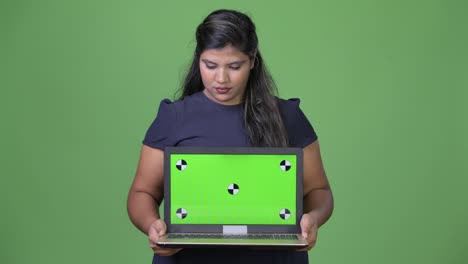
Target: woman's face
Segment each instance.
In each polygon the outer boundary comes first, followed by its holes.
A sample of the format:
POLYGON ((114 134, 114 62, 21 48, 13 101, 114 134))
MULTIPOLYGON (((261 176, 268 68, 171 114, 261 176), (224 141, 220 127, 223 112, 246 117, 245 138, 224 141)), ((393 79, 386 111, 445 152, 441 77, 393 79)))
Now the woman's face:
POLYGON ((253 68, 253 63, 246 54, 231 46, 227 46, 221 49, 209 49, 205 50, 201 53, 199 63, 202 81, 205 89, 203 91, 206 96, 215 102, 226 105, 233 105, 240 104, 242 100, 245 91, 251 68, 253 68))

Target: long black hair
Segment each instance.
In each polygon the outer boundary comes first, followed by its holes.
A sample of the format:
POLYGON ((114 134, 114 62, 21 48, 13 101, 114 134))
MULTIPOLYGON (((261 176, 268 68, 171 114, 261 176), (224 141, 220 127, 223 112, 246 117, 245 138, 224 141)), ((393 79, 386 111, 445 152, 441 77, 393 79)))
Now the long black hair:
POLYGON ((278 100, 275 96, 277 93, 277 88, 263 61, 260 51, 258 49, 258 40, 255 26, 251 19, 246 15, 240 12, 232 10, 221 9, 213 12, 207 16, 197 28, 196 33, 196 46, 192 62, 185 77, 181 90, 180 99, 204 89, 200 72, 199 63, 201 53, 207 49, 220 49, 230 45, 247 55, 254 62, 254 66, 250 73, 243 99, 244 105, 244 125, 250 138, 252 145, 262 147, 288 147, 287 133, 282 120, 278 107, 278 100))

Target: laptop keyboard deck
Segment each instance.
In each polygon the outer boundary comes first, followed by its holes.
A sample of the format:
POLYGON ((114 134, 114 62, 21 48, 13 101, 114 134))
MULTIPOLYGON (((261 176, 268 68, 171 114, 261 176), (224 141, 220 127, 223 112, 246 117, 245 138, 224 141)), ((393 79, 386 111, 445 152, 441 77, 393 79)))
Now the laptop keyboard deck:
POLYGON ((280 240, 296 240, 298 235, 288 234, 257 234, 239 235, 217 234, 207 234, 185 233, 180 233, 178 234, 169 234, 168 237, 170 239, 254 239, 259 240, 257 239, 280 240))

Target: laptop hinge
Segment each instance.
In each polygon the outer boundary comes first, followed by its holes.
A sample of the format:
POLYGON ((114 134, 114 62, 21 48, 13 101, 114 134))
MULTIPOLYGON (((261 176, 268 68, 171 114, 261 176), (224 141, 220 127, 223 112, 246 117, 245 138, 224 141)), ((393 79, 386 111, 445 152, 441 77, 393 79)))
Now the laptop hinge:
POLYGON ((223 234, 229 234, 242 235, 247 234, 247 226, 243 225, 245 226, 236 225, 238 226, 232 226, 224 225, 223 228, 223 234))

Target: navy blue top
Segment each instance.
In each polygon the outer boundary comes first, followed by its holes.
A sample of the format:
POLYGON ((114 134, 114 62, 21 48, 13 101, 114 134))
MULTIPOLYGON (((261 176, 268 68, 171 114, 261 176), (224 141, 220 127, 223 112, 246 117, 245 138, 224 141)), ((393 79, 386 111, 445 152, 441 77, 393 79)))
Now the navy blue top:
MULTIPOLYGON (((158 113, 155 119, 149 128, 142 143, 153 148, 164 150, 165 147, 172 146, 211 147, 246 147, 251 146, 249 138, 244 127, 243 115, 244 116, 242 104, 236 105, 223 105, 215 102, 210 99, 202 92, 198 92, 190 96, 185 97, 184 99, 173 102, 167 99, 162 100, 160 104, 158 113)), ((298 147, 303 148, 316 140, 317 136, 314 130, 302 111, 299 107, 300 99, 291 99, 287 100, 279 99, 279 109, 288 134, 288 138, 290 147, 298 147)))
MULTIPOLYGON (((157 116, 149 128, 143 141, 144 145, 162 150, 169 146, 210 147, 252 147, 244 126, 242 104, 229 106, 220 104, 211 100, 202 92, 198 92, 181 100, 173 102, 167 99, 161 101, 157 116)), ((300 252, 288 250, 265 250, 228 248, 206 249, 191 249, 187 248, 168 258, 154 255, 153 264, 192 263, 278 263, 308 263, 308 257, 307 252, 300 252)), ((316 133, 299 106, 300 100, 296 99, 283 100, 278 98, 280 112, 288 134, 289 146, 303 148, 312 143, 317 139, 316 133)))

